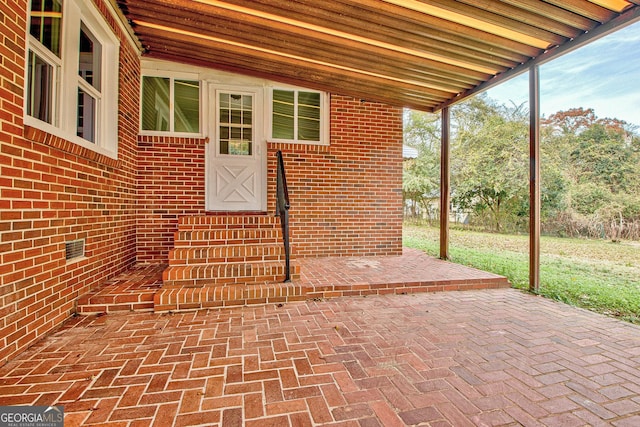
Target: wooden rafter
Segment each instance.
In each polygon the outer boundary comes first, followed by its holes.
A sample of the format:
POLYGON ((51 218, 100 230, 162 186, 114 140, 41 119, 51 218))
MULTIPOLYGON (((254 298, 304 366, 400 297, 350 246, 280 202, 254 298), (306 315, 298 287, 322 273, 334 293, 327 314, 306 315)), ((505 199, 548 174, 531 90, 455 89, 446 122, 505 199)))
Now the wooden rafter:
POLYGON ((532 0, 488 0, 480 2, 469 0, 336 0, 319 2, 315 0, 115 0, 145 49, 145 55, 259 76, 267 79, 430 111, 435 111, 478 91, 492 82, 501 81, 537 60, 588 34, 598 33, 599 28, 639 8, 636 0, 550 0, 543 2, 532 0))

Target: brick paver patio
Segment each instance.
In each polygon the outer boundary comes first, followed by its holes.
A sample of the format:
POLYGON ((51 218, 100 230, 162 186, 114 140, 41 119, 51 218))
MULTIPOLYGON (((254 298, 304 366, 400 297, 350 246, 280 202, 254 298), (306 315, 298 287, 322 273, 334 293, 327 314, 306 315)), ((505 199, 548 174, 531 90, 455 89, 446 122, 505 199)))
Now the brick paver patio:
POLYGON ((597 425, 640 426, 640 327, 510 289, 496 289, 405 295, 384 295, 240 307, 176 314, 126 313, 73 318, 61 329, 0 369, 0 402, 4 405, 65 405, 66 427, 80 425, 133 426, 209 425, 214 426, 308 426, 312 425, 383 426, 416 425, 445 426, 487 425, 566 426, 597 425))
MULTIPOLYGON (((509 282, 505 277, 431 257, 419 250, 404 248, 403 254, 397 256, 308 258, 297 260, 301 267, 300 278, 290 283, 271 283, 262 285, 224 286, 230 292, 218 292, 213 288, 209 288, 211 300, 207 307, 238 306, 269 303, 281 303, 331 297, 395 294, 509 287, 509 282)), ((78 313, 87 314, 110 313, 133 311, 177 311, 165 307, 154 305, 154 296, 161 288, 164 265, 140 265, 111 280, 92 292, 79 298, 77 306, 78 313)), ((187 288, 199 293, 205 288, 187 288)), ((185 300, 183 305, 188 306, 191 300, 185 300)))

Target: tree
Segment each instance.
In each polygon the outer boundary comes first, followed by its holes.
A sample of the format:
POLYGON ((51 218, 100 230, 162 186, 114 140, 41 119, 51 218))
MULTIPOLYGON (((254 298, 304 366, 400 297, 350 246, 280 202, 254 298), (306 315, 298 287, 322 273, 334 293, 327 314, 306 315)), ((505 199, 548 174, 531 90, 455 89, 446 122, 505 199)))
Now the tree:
POLYGON ((613 193, 630 190, 629 186, 633 184, 631 178, 638 165, 634 160, 634 151, 632 146, 627 142, 625 133, 614 127, 608 127, 600 123, 595 123, 577 136, 575 146, 571 153, 572 158, 580 177, 579 182, 591 182, 603 185, 613 193))
POLYGON ((416 111, 407 111, 405 115, 404 135, 406 144, 418 150, 418 158, 405 160, 403 179, 403 200, 409 200, 414 205, 418 205, 425 212, 429 213, 430 219, 429 201, 438 197, 440 174, 440 156, 439 152, 440 140, 439 117, 433 114, 416 111))
MULTIPOLYGON (((545 230, 563 234, 614 238, 640 238, 640 138, 636 127, 618 119, 598 118, 592 108, 576 108, 565 111, 560 111, 543 120, 541 131, 541 218, 545 230)), ((482 94, 452 108, 451 175, 453 205, 473 214, 473 221, 496 231, 512 230, 525 231, 528 225, 529 209, 529 140, 528 111, 521 105, 502 106, 482 94)), ((439 143, 440 133, 438 117, 424 113, 407 112, 405 116, 405 142, 419 150, 419 157, 407 163, 403 187, 404 195, 426 209, 430 198, 437 198, 439 185, 439 143)))
POLYGON ((452 145, 452 186, 453 190, 452 203, 463 209, 469 209, 479 216, 489 214, 492 229, 502 231, 505 222, 516 223, 523 210, 528 194, 528 118, 527 111, 520 106, 504 107, 483 96, 478 96, 455 107, 452 111, 453 120, 456 124, 454 141, 452 145))
POLYGON ((560 111, 551 115, 549 118, 541 120, 541 125, 551 127, 554 131, 564 135, 575 135, 587 129, 596 122, 597 118, 593 109, 591 108, 585 109, 581 108, 574 108, 564 111, 560 111))
POLYGON ((640 172, 638 166, 640 162, 640 146, 635 127, 619 119, 598 118, 592 109, 577 108, 556 113, 544 121, 545 125, 542 142, 544 160, 542 166, 552 167, 549 172, 543 171, 543 181, 546 174, 555 174, 562 177, 564 184, 563 204, 564 212, 557 211, 557 216, 564 218, 565 227, 595 236, 619 236, 625 224, 640 222, 640 217, 637 213, 640 205, 640 172))
POLYGON ((440 128, 439 115, 435 114, 412 110, 406 110, 404 116, 404 142, 408 145, 415 148, 420 152, 431 153, 438 151, 440 144, 440 128))

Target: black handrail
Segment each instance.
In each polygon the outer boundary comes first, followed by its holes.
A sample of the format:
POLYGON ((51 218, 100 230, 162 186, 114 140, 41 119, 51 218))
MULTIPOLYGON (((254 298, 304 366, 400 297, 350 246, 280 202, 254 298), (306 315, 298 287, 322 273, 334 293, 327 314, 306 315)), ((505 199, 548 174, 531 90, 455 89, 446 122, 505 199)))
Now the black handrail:
POLYGON ((290 253, 289 230, 289 212, 290 204, 283 157, 281 151, 277 151, 277 188, 276 215, 280 215, 285 253, 285 277, 284 282, 291 282, 290 271, 290 253))

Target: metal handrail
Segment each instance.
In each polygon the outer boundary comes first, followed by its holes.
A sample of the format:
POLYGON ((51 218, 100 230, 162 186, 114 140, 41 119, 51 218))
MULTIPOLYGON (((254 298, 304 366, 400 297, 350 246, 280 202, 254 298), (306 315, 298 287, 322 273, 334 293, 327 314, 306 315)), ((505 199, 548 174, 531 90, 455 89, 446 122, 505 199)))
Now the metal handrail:
POLYGON ((283 157, 282 153, 280 150, 276 152, 277 158, 277 188, 276 215, 280 215, 285 253, 285 277, 284 282, 291 282, 290 271, 290 253, 289 230, 289 212, 290 204, 283 157))

